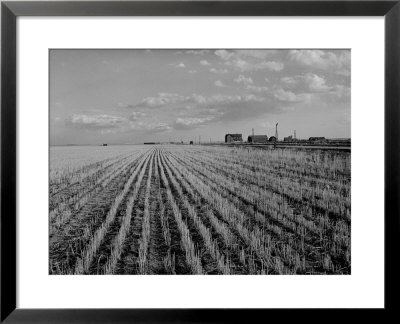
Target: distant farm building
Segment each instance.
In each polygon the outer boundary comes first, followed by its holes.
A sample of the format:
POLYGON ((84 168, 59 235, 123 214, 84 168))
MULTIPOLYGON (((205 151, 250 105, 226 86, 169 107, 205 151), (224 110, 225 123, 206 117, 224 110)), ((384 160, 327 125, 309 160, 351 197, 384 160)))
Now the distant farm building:
POLYGON ((292 142, 294 140, 292 135, 291 135, 287 137, 284 137, 284 142, 292 142))
POLYGON ((276 142, 276 137, 274 136, 272 136, 269 138, 269 142, 276 142))
POLYGON ((109 144, 102 144, 102 146, 107 146, 109 144))
POLYGON ((326 138, 324 137, 310 137, 309 140, 311 142, 325 142, 326 140, 326 138))
POLYGON ((250 135, 252 136, 248 136, 248 140, 246 140, 250 143, 267 143, 268 141, 268 136, 266 135, 250 135))
POLYGON ((225 143, 239 142, 243 142, 242 135, 243 134, 226 134, 225 137, 225 143))

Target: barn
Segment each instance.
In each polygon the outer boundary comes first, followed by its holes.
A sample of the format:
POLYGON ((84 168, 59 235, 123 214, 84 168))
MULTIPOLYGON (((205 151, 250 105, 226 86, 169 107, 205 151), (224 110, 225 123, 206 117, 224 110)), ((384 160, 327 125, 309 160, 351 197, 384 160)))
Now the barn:
POLYGON ((243 134, 226 134, 225 137, 225 143, 238 142, 243 142, 242 135, 243 134))
POLYGON ((267 143, 268 141, 268 136, 266 135, 250 135, 249 137, 248 135, 248 140, 246 140, 250 143, 267 143))

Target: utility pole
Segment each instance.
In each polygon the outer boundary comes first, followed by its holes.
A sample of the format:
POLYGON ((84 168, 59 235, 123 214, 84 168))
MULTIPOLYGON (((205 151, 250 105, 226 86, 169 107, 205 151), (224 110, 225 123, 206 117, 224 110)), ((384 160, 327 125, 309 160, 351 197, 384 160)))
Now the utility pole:
POLYGON ((278 140, 278 123, 276 123, 276 128, 275 137, 274 148, 276 148, 276 144, 278 140))

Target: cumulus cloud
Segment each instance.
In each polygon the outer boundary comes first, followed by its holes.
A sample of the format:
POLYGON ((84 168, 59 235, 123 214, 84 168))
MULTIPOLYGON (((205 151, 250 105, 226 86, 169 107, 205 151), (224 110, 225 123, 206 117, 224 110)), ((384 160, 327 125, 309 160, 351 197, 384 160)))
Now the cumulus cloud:
POLYGON ((154 123, 148 123, 144 125, 144 128, 149 131, 154 132, 163 132, 168 131, 172 129, 172 127, 166 123, 161 122, 158 122, 154 123))
POLYGON ((280 62, 270 61, 268 62, 261 62, 259 66, 259 69, 267 69, 271 71, 280 71, 284 68, 284 64, 280 62))
POLYGON ((246 89, 252 92, 261 93, 263 93, 268 94, 269 92, 269 88, 264 86, 259 86, 251 85, 251 84, 246 86, 246 89))
POLYGON ((139 111, 135 111, 129 116, 129 120, 134 121, 136 121, 146 116, 146 113, 139 111))
POLYGON ((124 117, 115 116, 103 114, 97 115, 75 114, 66 119, 66 125, 81 129, 92 130, 97 130, 112 129, 119 128, 127 122, 127 119, 124 117))
POLYGON ((300 63, 306 66, 310 66, 321 69, 327 70, 331 69, 335 69, 344 73, 344 71, 350 71, 350 64, 351 56, 350 51, 346 50, 342 51, 338 51, 310 50, 291 50, 288 55, 290 60, 300 63))
POLYGON ((153 97, 147 97, 143 99, 135 106, 143 107, 147 107, 154 108, 163 106, 183 101, 184 97, 180 95, 172 93, 159 93, 157 96, 153 97))
POLYGON ((184 52, 187 54, 201 55, 202 56, 207 53, 211 51, 208 50, 201 49, 199 50, 188 50, 184 52))
POLYGON ((239 75, 238 77, 234 79, 234 82, 241 84, 248 85, 253 83, 253 81, 251 77, 246 77, 243 75, 239 75))
POLYGON ((210 64, 207 60, 201 60, 200 63, 201 65, 206 66, 211 66, 211 62, 210 64))
POLYGON ((265 61, 259 62, 252 62, 241 59, 240 58, 236 58, 236 59, 230 61, 226 61, 225 64, 231 66, 237 70, 238 70, 242 72, 250 71, 263 70, 276 71, 274 72, 280 71, 284 68, 284 64, 279 62, 271 61, 269 62, 265 61))
POLYGON ((224 74, 228 73, 228 70, 226 69, 221 69, 211 68, 210 71, 211 73, 220 74, 224 74))
POLYGON ((185 68, 186 67, 184 63, 180 62, 182 63, 177 64, 176 67, 179 68, 185 68))
POLYGON ((225 87, 225 84, 220 80, 216 80, 214 83, 215 86, 220 87, 225 87))
POLYGON ((180 117, 175 120, 173 127, 176 129, 192 129, 196 127, 198 127, 205 124, 205 123, 214 119, 214 116, 208 116, 204 117, 190 117, 182 118, 180 117))
POLYGON ((217 50, 213 53, 224 60, 229 60, 235 58, 251 58, 255 59, 264 60, 266 59, 276 52, 275 50, 252 50, 242 49, 240 50, 217 50))
POLYGON ((296 89, 301 91, 318 92, 326 92, 331 90, 333 88, 326 84, 326 80, 322 77, 312 73, 305 73, 305 74, 288 77, 281 78, 282 84, 291 89, 296 89))
POLYGON ((279 101, 283 102, 296 103, 303 102, 309 99, 310 95, 306 93, 302 93, 298 94, 295 93, 290 91, 287 91, 281 88, 277 88, 273 93, 274 98, 275 98, 279 101))
POLYGON ((284 68, 284 64, 282 62, 270 61, 266 61, 266 58, 270 55, 272 51, 250 50, 237 50, 233 51, 221 50, 217 50, 213 53, 225 62, 224 64, 242 72, 249 71, 263 70, 276 71, 274 72, 280 71, 284 68))
POLYGON ((213 53, 219 57, 224 60, 229 60, 234 57, 235 53, 233 52, 229 52, 226 50, 217 50, 213 53))

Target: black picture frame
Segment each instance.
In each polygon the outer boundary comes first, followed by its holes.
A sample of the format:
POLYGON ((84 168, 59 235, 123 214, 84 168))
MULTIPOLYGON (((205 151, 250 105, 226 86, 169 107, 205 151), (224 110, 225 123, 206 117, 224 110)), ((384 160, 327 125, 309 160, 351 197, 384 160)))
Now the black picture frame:
MULTIPOLYGON (((363 313, 371 320, 385 321, 384 317, 396 311, 399 283, 398 264, 400 221, 399 185, 400 177, 400 132, 400 1, 208 1, 170 1, 103 1, 99 2, 53 1, 2 1, 1 6, 1 248, 1 312, 0 321, 7 323, 80 323, 99 322, 103 323, 152 322, 170 323, 219 322, 258 321, 283 310, 257 309, 97 309, 16 309, 16 239, 17 181, 16 95, 16 48, 17 40, 16 19, 20 16, 385 16, 385 136, 384 140, 385 152, 385 306, 383 310, 368 311, 363 313)), ((330 314, 319 314, 322 310, 293 310, 290 316, 318 318, 322 320, 337 316, 342 320, 343 314, 337 315, 336 310, 323 310, 330 314)), ((356 311, 359 315, 359 310, 347 310, 346 313, 356 311)))

